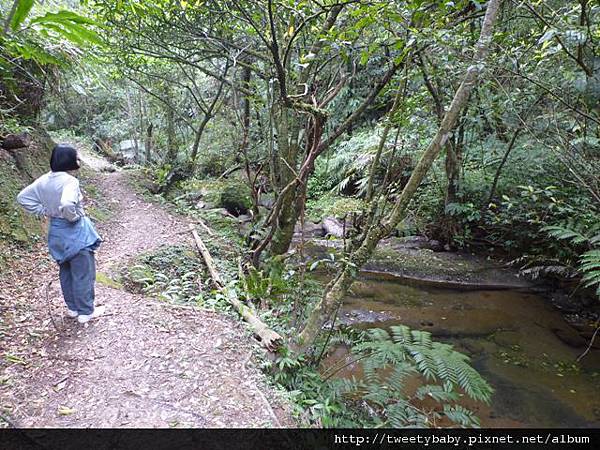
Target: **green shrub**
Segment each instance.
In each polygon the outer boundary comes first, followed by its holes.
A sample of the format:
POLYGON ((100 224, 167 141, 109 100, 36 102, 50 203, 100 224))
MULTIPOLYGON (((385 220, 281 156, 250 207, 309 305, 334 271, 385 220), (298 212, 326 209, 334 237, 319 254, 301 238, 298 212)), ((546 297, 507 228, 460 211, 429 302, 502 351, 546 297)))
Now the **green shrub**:
POLYGON ((333 217, 342 218, 346 215, 353 212, 358 213, 362 210, 364 203, 362 200, 356 198, 339 196, 329 193, 317 199, 307 201, 307 215, 310 220, 317 222, 326 217, 333 217))

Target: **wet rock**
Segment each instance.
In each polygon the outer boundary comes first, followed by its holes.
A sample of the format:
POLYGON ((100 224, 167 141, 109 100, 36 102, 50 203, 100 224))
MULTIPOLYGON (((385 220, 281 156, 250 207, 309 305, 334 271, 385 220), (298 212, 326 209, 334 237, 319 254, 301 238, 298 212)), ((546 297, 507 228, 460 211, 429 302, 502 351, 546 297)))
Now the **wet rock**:
POLYGON ((409 236, 407 237, 393 238, 388 240, 389 245, 393 248, 398 249, 426 249, 431 250, 437 252, 445 250, 442 245, 439 241, 431 239, 424 236, 409 236))
POLYGON ((583 309, 583 305, 577 299, 565 294, 561 293, 556 293, 552 296, 551 300, 554 305, 564 313, 578 313, 583 309))
MULTIPOLYGON (((316 224, 309 221, 304 223, 304 234, 305 238, 319 238, 324 237, 325 231, 322 224, 318 223, 316 224)), ((294 236, 299 237, 302 231, 302 228, 299 223, 297 223, 294 232, 294 236)))
POLYGON ((28 133, 24 132, 24 133, 13 134, 9 134, 2 139, 1 146, 4 149, 9 150, 13 150, 28 147, 32 144, 32 136, 28 133))
MULTIPOLYGON (((325 231, 325 235, 328 235, 340 238, 344 237, 344 224, 339 220, 334 217, 327 217, 323 219, 322 226, 325 231)), ((345 229, 347 235, 349 230, 345 229)))
POLYGON ((551 330, 556 337, 564 343, 572 347, 577 348, 581 348, 586 346, 586 340, 579 335, 575 330, 569 327, 570 328, 563 328, 557 329, 555 328, 551 330))
POLYGON ((398 318, 389 312, 381 311, 371 311, 356 309, 342 312, 338 318, 339 323, 345 325, 349 325, 361 323, 378 323, 396 319, 398 318))
POLYGON ((511 347, 515 345, 521 345, 521 340, 522 334, 518 332, 506 331, 501 331, 503 332, 498 332, 494 334, 493 338, 494 342, 500 346, 505 347, 511 347))

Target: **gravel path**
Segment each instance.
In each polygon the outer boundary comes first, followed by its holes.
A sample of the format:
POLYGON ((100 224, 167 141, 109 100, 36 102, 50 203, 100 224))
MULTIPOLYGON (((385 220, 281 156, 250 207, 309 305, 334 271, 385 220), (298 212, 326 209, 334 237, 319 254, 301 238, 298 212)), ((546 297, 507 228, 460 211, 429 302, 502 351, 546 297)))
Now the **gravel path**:
MULTIPOLYGON (((275 391, 264 383, 264 377, 255 365, 252 354, 252 341, 247 336, 241 323, 218 313, 189 307, 178 307, 124 291, 96 284, 97 303, 107 305, 107 315, 83 326, 65 317, 57 280, 51 288, 49 306, 40 286, 57 277, 56 268, 47 263, 37 274, 38 286, 32 287, 24 282, 20 288, 16 308, 2 302, 3 314, 1 350, 4 355, 0 392, 3 415, 14 425, 21 427, 258 427, 291 426, 293 422, 275 391)), ((93 183, 106 201, 112 201, 111 218, 98 227, 104 242, 97 253, 98 271, 110 274, 117 265, 125 264, 138 254, 160 247, 190 241, 184 220, 171 215, 156 205, 145 201, 133 192, 126 172, 97 172, 87 183, 93 183)), ((43 254, 41 245, 36 253, 25 254, 0 284, 0 300, 17 296, 16 282, 43 254)), ((96 157, 83 155, 87 164, 97 170, 106 168, 106 163, 96 157)))

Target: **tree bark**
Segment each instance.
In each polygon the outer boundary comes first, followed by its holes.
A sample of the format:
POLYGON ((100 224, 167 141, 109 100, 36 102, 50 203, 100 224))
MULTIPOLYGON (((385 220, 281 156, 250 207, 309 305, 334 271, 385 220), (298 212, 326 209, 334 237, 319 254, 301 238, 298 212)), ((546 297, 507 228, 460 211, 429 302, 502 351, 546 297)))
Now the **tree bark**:
POLYGON ((360 269, 370 257, 378 242, 390 233, 405 216, 409 204, 419 186, 429 171, 433 163, 448 140, 451 132, 468 100, 469 96, 477 81, 479 75, 483 68, 493 34, 493 27, 497 17, 500 4, 502 0, 491 0, 488 4, 472 64, 468 69, 444 117, 436 134, 418 162, 401 194, 395 203, 388 217, 381 223, 373 223, 366 232, 364 239, 358 248, 350 254, 349 263, 344 264, 332 282, 328 284, 323 297, 311 312, 303 329, 299 334, 294 344, 294 348, 299 352, 303 353, 307 351, 316 338, 326 320, 330 317, 343 300, 360 269))
POLYGON ((521 131, 521 128, 518 128, 513 134, 513 135, 505 153, 496 171, 493 181, 485 208, 489 207, 494 197, 498 181, 500 177, 503 168, 508 159, 511 152, 514 147, 516 140, 521 131))
POLYGON ((151 123, 150 122, 146 129, 146 141, 145 145, 146 157, 146 164, 150 164, 152 161, 153 139, 153 124, 151 123))
POLYGON ((166 160, 169 164, 173 164, 176 161, 178 152, 176 141, 175 128, 175 113, 174 109, 167 105, 166 110, 166 114, 167 128, 166 132, 167 136, 167 147, 166 160))
POLYGON ((20 0, 14 0, 11 9, 4 22, 4 25, 2 29, 2 35, 6 35, 10 28, 11 23, 17 8, 19 1, 20 0))

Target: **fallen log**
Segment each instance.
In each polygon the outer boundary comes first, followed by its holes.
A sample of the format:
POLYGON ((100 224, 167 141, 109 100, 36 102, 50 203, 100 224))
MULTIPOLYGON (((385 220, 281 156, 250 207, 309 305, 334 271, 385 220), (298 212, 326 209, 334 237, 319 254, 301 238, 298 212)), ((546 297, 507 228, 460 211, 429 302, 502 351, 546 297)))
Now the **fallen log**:
POLYGON ((208 249, 198 234, 193 224, 189 224, 189 228, 194 238, 197 248, 204 260, 214 284, 216 287, 234 307, 248 324, 254 333, 260 340, 261 344, 270 351, 276 350, 283 343, 283 338, 277 333, 266 326, 258 317, 252 308, 242 303, 239 299, 235 290, 227 288, 215 266, 214 261, 208 249))

